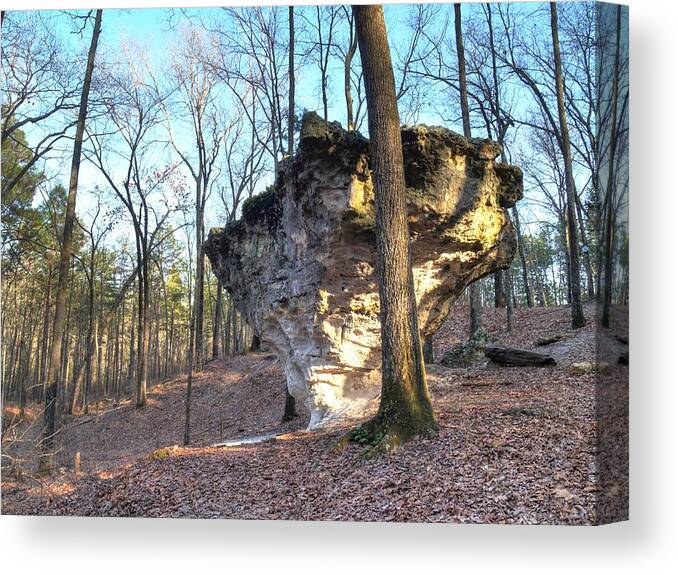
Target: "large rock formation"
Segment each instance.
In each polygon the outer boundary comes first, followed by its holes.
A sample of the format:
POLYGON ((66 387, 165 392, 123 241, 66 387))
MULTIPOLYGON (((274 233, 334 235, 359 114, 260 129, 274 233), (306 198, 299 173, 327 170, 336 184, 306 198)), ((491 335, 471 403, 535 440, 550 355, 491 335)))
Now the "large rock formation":
MULTIPOLYGON (((367 140, 358 134, 345 132, 338 123, 327 123, 311 112, 303 117, 298 154, 282 163, 274 188, 245 202, 241 219, 221 229, 212 229, 204 247, 215 272, 232 297, 236 306, 264 341, 276 349, 286 372, 289 392, 299 401, 306 401, 311 414, 309 428, 317 427, 339 416, 355 414, 379 394, 381 357, 378 289, 374 275, 375 243, 374 202, 367 140)), ((488 140, 469 140, 442 127, 403 127, 402 134, 414 278, 422 333, 432 335, 446 318, 450 305, 470 282, 509 265, 515 248, 515 237, 506 209, 522 197, 522 174, 519 168, 495 162, 501 147, 488 140)))

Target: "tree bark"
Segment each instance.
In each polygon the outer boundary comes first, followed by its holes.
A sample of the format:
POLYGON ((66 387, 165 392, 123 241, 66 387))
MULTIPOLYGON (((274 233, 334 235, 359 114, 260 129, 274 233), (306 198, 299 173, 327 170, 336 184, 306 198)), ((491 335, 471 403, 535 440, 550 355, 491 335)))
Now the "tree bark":
POLYGON ((566 178, 567 216, 567 229, 569 264, 569 270, 571 309, 571 322, 573 330, 585 325, 585 321, 581 299, 580 268, 576 213, 576 197, 571 150, 564 98, 564 88, 558 29, 557 5, 554 1, 550 3, 552 41, 553 46, 555 70, 556 90, 561 139, 562 152, 566 178))
POLYGON ((353 101, 351 87, 351 67, 353 58, 357 49, 358 38, 355 29, 353 19, 349 21, 350 31, 349 40, 350 44, 344 60, 344 88, 347 113, 347 131, 353 131, 355 128, 353 112, 353 101))
POLYGON ((218 282, 217 288, 215 309, 214 310, 213 330, 212 349, 212 359, 218 359, 220 355, 220 341, 222 329, 222 324, 221 319, 222 315, 223 295, 223 288, 220 282, 218 282))
POLYGON ((197 199, 198 203, 196 229, 196 267, 195 290, 194 298, 195 300, 195 309, 194 332, 195 347, 194 351, 195 357, 195 367, 198 371, 202 370, 204 362, 204 269, 205 258, 203 245, 204 241, 204 205, 206 190, 203 189, 202 194, 198 193, 197 199))
POLYGON ((455 25, 455 35, 458 65, 460 103, 464 136, 467 138, 471 137, 470 115, 468 103, 467 84, 465 65, 465 59, 462 32, 461 3, 454 3, 455 25))
POLYGON ((183 444, 187 447, 190 443, 190 427, 191 405, 194 364, 194 343, 195 339, 193 336, 195 328, 195 316, 196 300, 194 300, 194 306, 190 313, 189 338, 189 342, 187 362, 187 383, 185 409, 185 422, 183 444))
POLYGON ((496 308, 502 308, 506 307, 506 296, 504 284, 504 278, 502 270, 499 270, 495 272, 493 277, 494 281, 494 304, 496 308))
POLYGON ((514 223, 513 221, 516 231, 518 252, 521 263, 522 276, 526 298, 526 303, 528 308, 532 308, 534 305, 534 296, 530 285, 527 264, 526 251, 522 235, 518 212, 516 207, 514 205, 512 209, 514 223))
MULTIPOLYGON (((59 376, 61 362, 60 357, 64 333, 64 321, 71 255, 73 244, 73 232, 81 155, 90 88, 97 46, 101 28, 102 10, 98 9, 96 14, 82 90, 75 136, 67 202, 59 264, 59 269, 55 297, 55 315, 53 323, 53 336, 50 353, 50 360, 47 380, 48 384, 45 396, 44 425, 43 433, 44 447, 47 452, 52 451, 56 416, 56 402, 60 385, 59 376)), ((51 466, 51 462, 45 461, 47 467, 51 466)))
POLYGON ((506 301, 507 321, 507 331, 509 334, 513 333, 514 321, 513 286, 511 269, 510 267, 504 272, 506 301))
POLYGON ((288 132, 287 153, 290 158, 293 154, 294 146, 295 101, 295 76, 294 59, 295 41, 294 18, 294 7, 289 5, 289 64, 288 68, 289 78, 288 111, 288 132))
POLYGON ((612 300, 613 261, 614 225, 614 160, 616 155, 617 137, 616 129, 617 119, 617 109, 620 55, 621 6, 617 6, 614 74, 613 78, 610 141, 608 159, 608 177, 606 189, 606 202, 607 207, 605 225, 605 255, 603 311, 601 321, 602 327, 609 328, 610 324, 610 311, 612 300))
MULTIPOLYGON (((468 139, 472 137, 471 131, 470 116, 468 101, 467 85, 464 49, 462 33, 461 4, 455 2, 454 6, 455 22, 455 35, 458 64, 460 103, 464 136, 468 139)), ((470 312, 470 336, 471 338, 482 329, 482 315, 480 295, 480 286, 477 280, 469 286, 470 312)))
POLYGON ((376 418, 369 424, 372 432, 383 446, 389 447, 420 434, 429 434, 436 428, 427 385, 421 345, 411 263, 410 243, 406 209, 405 184, 400 127, 391 57, 382 6, 354 5, 353 9, 364 74, 369 126, 371 158, 374 176, 377 248, 377 275, 379 286, 382 348, 382 385, 380 406, 376 418))

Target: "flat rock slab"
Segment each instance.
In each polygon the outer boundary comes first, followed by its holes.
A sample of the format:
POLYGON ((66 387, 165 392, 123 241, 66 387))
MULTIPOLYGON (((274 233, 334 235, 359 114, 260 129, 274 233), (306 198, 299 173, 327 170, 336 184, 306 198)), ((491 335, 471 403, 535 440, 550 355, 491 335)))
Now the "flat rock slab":
POLYGON ((505 366, 541 366, 556 365, 555 359, 549 355, 532 351, 491 344, 485 347, 485 355, 493 362, 505 366))

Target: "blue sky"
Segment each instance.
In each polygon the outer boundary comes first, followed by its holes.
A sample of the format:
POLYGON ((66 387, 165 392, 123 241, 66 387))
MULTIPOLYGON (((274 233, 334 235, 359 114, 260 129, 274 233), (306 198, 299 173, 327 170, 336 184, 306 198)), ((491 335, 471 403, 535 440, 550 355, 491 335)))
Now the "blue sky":
MULTIPOLYGON (((186 16, 180 10, 149 8, 134 9, 104 9, 101 37, 97 55, 99 59, 115 55, 121 45, 132 42, 140 46, 152 66, 161 73, 169 64, 170 54, 179 38, 179 28, 186 25, 186 16)), ((323 112, 319 86, 319 73, 312 63, 297 70, 296 112, 300 113, 304 109, 323 112)), ((82 34, 74 33, 75 26, 68 16, 57 11, 44 11, 45 16, 50 18, 53 28, 64 42, 74 50, 84 54, 88 47, 91 33, 91 26, 82 34)), ((329 93, 330 104, 329 117, 345 125, 346 117, 343 89, 343 73, 341 60, 335 58, 331 61, 329 93)), ((408 39, 404 24, 410 5, 393 5, 385 7, 390 41, 394 50, 408 39)), ((84 162, 81 169, 80 190, 89 190, 102 183, 102 178, 95 167, 84 162)), ((57 173, 63 184, 67 184, 69 162, 55 160, 47 163, 47 169, 52 173, 57 173)), ((189 10, 188 14, 203 18, 224 17, 220 8, 197 8, 189 10)), ((80 193, 77 212, 84 214, 94 205, 94 200, 85 193, 80 193)), ((220 209, 208 210, 208 225, 218 225, 220 209)), ((423 114, 422 121, 428 123, 440 123, 439 118, 423 114)), ((298 7, 296 17, 298 22, 301 16, 299 11, 313 9, 308 7, 298 7)), ((38 135, 28 131, 29 141, 38 135)), ((362 129, 366 133, 366 123, 362 129)), ((270 177, 263 185, 269 183, 270 177)))
MULTIPOLYGON (((170 55, 179 38, 178 28, 186 22, 184 14, 177 10, 149 8, 145 9, 105 9, 98 57, 104 58, 115 55, 123 44, 133 42, 143 47, 143 51, 154 68, 162 72, 170 63, 170 55)), ((297 71, 297 88, 296 109, 297 113, 304 109, 321 111, 322 107, 319 88, 319 74, 316 67, 310 64, 297 71)), ((458 105, 453 94, 432 93, 430 99, 433 105, 430 111, 424 110, 418 120, 423 123, 434 124, 443 124, 440 114, 444 112, 448 120, 444 125, 461 132, 460 122, 454 118, 458 113, 458 105)), ((385 5, 385 12, 394 62, 397 61, 397 54, 407 42, 410 32, 405 24, 411 5, 385 5)), ((338 58, 331 61, 329 94, 330 98, 329 118, 345 124, 342 65, 338 58)), ((75 49, 84 53, 89 43, 91 27, 81 36, 72 33, 72 25, 66 16, 54 13, 54 26, 59 35, 75 49)), ((92 204, 86 193, 102 180, 94 166, 83 164, 80 186, 85 192, 79 196, 78 211, 83 215, 92 204)), ((525 216, 526 223, 544 219, 539 207, 522 202, 520 207, 525 216)), ((69 162, 56 162, 48 164, 49 171, 58 173, 62 182, 66 184, 69 162)), ((208 226, 219 225, 221 210, 215 205, 208 209, 208 226)), ((190 14, 202 16, 209 15, 223 15, 220 8, 190 9, 190 14)), ((534 4, 523 4, 517 9, 524 14, 531 13, 538 7, 534 4)), ((527 25, 548 25, 548 18, 529 19, 527 25)), ((513 151, 515 160, 519 146, 526 147, 526 140, 518 136, 513 151)), ((525 109, 529 104, 529 97, 517 102, 517 109, 525 109)), ((466 4, 462 9, 465 15, 471 8, 466 4)), ((297 13, 299 19, 299 10, 309 9, 299 7, 297 13)), ((445 10, 451 10, 451 5, 447 5, 445 10)))

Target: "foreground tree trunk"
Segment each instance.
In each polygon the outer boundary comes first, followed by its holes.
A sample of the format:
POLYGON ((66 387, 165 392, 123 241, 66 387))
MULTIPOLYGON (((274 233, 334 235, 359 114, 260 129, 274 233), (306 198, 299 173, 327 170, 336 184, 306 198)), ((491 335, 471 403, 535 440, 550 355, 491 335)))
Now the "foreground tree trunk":
POLYGON ((44 422, 44 447, 47 452, 51 451, 54 444, 53 439, 55 431, 56 411, 56 401, 58 396, 62 346, 64 334, 64 325, 69 272, 73 240, 73 232, 82 146, 89 94, 97 46, 101 28, 102 10, 98 9, 96 14, 82 90, 76 129, 63 233, 55 298, 55 314, 53 324, 53 337, 51 345, 49 366, 45 399, 44 422))
POLYGON ((571 308, 571 322, 573 330, 585 325, 585 321, 581 299, 580 269, 576 211, 576 197, 571 150, 564 98, 564 88, 558 29, 557 5, 553 2, 550 3, 551 25, 555 70, 556 90, 561 139, 561 143, 566 179, 567 213, 567 230, 571 308))
POLYGON ((371 158, 374 176, 377 250, 377 276, 379 285, 382 350, 382 385, 380 406, 376 417, 366 425, 373 438, 383 447, 390 448, 419 434, 429 434, 436 428, 427 386, 419 330, 411 262, 409 233, 406 210, 405 184, 400 127, 391 57, 382 6, 354 5, 353 9, 363 69, 367 103, 371 158))

